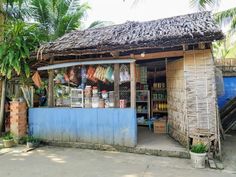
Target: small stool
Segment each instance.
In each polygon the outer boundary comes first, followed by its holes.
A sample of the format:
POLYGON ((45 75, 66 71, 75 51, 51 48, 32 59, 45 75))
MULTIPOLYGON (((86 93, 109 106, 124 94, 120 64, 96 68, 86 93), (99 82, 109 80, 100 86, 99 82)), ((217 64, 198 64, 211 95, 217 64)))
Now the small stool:
POLYGON ((148 127, 151 132, 152 130, 153 123, 154 121, 150 119, 151 120, 147 120, 148 127))

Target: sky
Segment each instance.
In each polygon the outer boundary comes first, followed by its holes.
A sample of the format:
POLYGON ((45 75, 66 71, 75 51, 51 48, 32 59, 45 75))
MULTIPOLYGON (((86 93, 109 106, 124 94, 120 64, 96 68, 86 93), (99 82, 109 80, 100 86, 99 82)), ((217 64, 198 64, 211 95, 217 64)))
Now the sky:
MULTIPOLYGON (((198 10, 190 7, 189 0, 141 0, 136 4, 134 6, 134 0, 81 0, 81 2, 88 2, 91 8, 88 12, 86 19, 84 21, 86 27, 94 21, 100 20, 103 21, 109 21, 113 22, 117 24, 123 23, 127 21, 146 21, 180 15, 196 12, 198 10)), ((221 0, 221 6, 216 11, 220 11, 228 9, 236 6, 236 0, 221 0)))

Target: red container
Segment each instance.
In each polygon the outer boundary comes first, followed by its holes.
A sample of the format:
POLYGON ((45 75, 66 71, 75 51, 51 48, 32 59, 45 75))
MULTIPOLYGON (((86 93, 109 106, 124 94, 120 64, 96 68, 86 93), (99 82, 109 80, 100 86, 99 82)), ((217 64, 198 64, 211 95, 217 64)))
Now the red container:
POLYGON ((120 108, 126 108, 126 100, 120 100, 120 108))

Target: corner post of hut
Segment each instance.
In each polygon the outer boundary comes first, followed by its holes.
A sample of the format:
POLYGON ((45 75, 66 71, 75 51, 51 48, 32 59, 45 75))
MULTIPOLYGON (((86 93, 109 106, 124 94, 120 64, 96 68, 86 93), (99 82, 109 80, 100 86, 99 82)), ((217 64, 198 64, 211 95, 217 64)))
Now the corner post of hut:
POLYGON ((135 65, 136 67, 135 62, 136 61, 130 63, 130 77, 131 77, 130 81, 130 85, 131 101, 131 108, 134 108, 135 110, 136 106, 136 79, 135 74, 136 70, 135 65))
POLYGON ((119 102, 120 96, 119 92, 120 76, 120 66, 117 62, 117 64, 114 64, 114 87, 115 103, 115 108, 119 108, 120 107, 119 102))
MULTIPOLYGON (((53 78, 54 80, 54 74, 52 69, 51 69, 49 70, 48 71, 48 105, 49 107, 53 107, 54 105, 54 83, 53 78)), ((54 58, 51 58, 50 60, 50 64, 53 64, 54 58)))

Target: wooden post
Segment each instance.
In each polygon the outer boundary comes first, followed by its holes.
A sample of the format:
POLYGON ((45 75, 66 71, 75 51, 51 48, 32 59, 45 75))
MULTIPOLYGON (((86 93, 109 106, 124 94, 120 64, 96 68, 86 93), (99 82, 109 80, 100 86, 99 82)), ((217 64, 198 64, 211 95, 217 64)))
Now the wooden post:
POLYGON ((119 64, 114 64, 114 91, 115 101, 114 99, 115 103, 115 108, 119 108, 120 107, 119 103, 120 97, 119 89, 120 77, 120 68, 119 64))
POLYGON ((5 77, 2 77, 1 86, 2 88, 1 93, 1 97, 0 112, 0 135, 1 135, 3 128, 4 124, 5 126, 4 120, 5 122, 4 115, 5 109, 5 105, 6 89, 6 84, 7 86, 6 82, 7 82, 5 77))
MULTIPOLYGON (((49 107, 53 107, 54 105, 54 80, 53 82, 54 77, 53 70, 49 70, 48 73, 49 76, 48 81, 48 105, 49 107)), ((53 64, 53 57, 50 61, 50 64, 53 64)))
POLYGON ((136 68, 135 62, 131 62, 133 63, 130 63, 130 72, 131 78, 130 85, 131 101, 131 108, 136 108, 136 78, 135 74, 136 76, 135 72, 136 68))
MULTIPOLYGON (((4 115, 5 109, 4 111, 5 105, 5 96, 6 92, 5 94, 6 88, 6 78, 4 77, 2 77, 1 86, 2 87, 1 94, 0 109, 0 136, 1 134, 3 129, 3 125, 5 125, 4 120, 4 115)), ((0 1, 0 42, 2 41, 4 36, 3 35, 3 29, 2 25, 4 24, 4 14, 2 13, 3 7, 3 3, 4 2, 0 1)))

